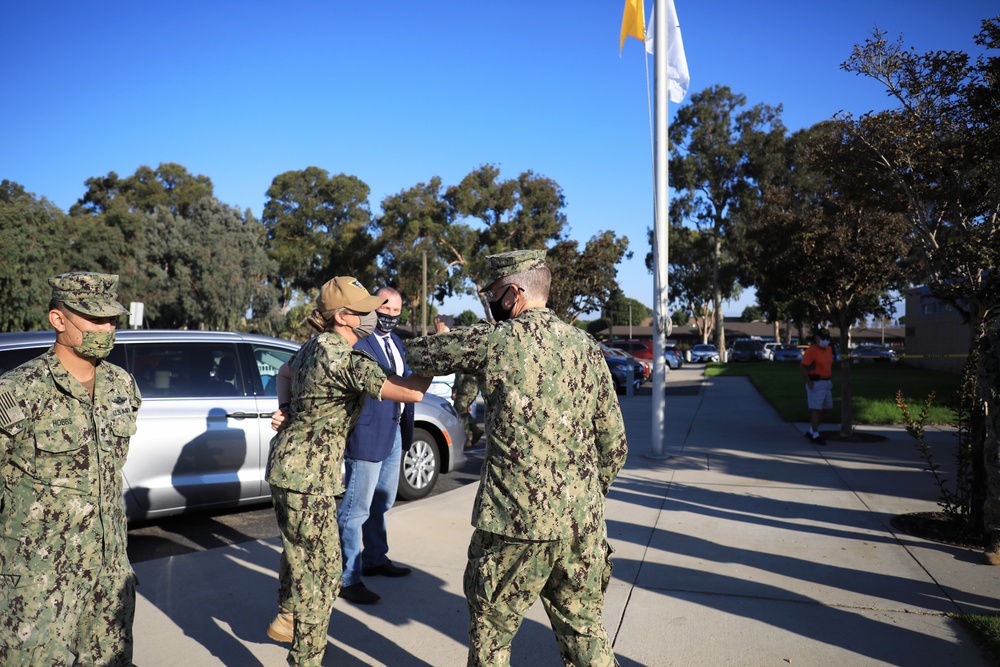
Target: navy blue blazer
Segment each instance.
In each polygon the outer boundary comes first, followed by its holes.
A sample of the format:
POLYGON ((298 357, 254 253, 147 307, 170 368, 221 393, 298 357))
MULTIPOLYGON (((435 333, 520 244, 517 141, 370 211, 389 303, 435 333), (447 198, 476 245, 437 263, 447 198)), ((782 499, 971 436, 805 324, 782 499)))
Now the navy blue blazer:
MULTIPOLYGON (((412 444, 414 423, 414 410, 413 403, 404 403, 399 423, 394 420, 399 406, 398 402, 386 400, 379 401, 366 396, 359 419, 348 440, 344 457, 367 461, 383 461, 391 452, 397 426, 401 429, 403 450, 408 450, 412 444)), ((389 371, 390 366, 383 344, 383 338, 375 333, 361 339, 354 345, 354 349, 366 352, 372 356, 389 371)), ((403 374, 408 375, 410 371, 405 359, 405 350, 399 337, 394 333, 389 333, 392 340, 403 359, 403 374)))

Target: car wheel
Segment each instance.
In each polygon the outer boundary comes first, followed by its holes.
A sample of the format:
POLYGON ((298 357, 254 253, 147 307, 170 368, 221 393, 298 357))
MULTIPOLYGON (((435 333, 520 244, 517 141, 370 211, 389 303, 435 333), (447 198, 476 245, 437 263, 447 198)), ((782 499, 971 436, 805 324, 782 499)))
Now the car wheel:
POLYGON ((403 453, 397 494, 404 500, 414 500, 427 496, 436 484, 439 474, 441 458, 437 441, 430 432, 420 428, 414 428, 412 447, 403 453))

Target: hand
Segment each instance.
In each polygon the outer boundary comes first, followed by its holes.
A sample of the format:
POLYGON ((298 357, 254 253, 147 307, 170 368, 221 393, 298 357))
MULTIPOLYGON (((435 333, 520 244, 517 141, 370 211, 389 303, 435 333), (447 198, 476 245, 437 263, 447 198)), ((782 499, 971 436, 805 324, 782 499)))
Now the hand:
POLYGON ((278 431, 282 430, 287 424, 287 413, 285 409, 280 408, 272 414, 271 423, 272 430, 278 431))
POLYGON ((442 333, 447 332, 451 329, 443 322, 440 316, 435 316, 434 321, 435 329, 435 333, 442 333))

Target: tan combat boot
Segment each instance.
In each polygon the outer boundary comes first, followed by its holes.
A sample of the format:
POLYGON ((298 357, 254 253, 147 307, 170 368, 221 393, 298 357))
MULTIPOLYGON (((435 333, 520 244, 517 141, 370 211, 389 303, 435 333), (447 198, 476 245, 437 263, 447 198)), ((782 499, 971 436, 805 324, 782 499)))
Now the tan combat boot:
POLYGON ((293 639, 294 617, 292 613, 282 612, 275 617, 266 630, 268 636, 275 641, 285 643, 291 643, 293 639))

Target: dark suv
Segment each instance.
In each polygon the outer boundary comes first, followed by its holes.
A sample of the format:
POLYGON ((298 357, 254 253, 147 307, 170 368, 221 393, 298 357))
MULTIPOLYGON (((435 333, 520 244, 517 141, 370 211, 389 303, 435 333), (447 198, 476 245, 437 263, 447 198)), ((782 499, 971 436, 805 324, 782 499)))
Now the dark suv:
POLYGON ((730 354, 730 361, 758 361, 767 359, 767 352, 765 348, 764 343, 758 340, 746 339, 742 339, 734 342, 730 354))
MULTIPOLYGON (((300 346, 292 341, 250 334, 200 331, 146 331, 118 330, 109 361, 132 372, 143 399, 123 474, 126 509, 130 521, 182 513, 193 509, 231 506, 270 501, 270 489, 264 478, 271 437, 270 416, 277 407, 276 373, 300 346)), ((415 406, 414 446, 403 456, 398 494, 407 500, 422 497, 431 490, 441 472, 448 472, 464 464, 464 426, 450 402, 429 394, 415 406)), ((0 374, 41 354, 54 342, 54 332, 0 334, 0 374)))

